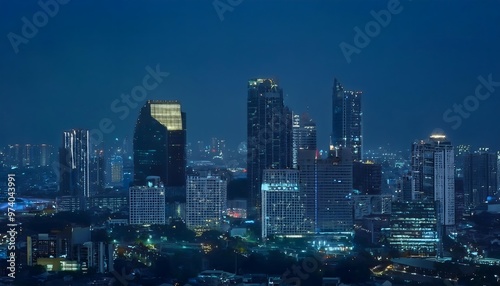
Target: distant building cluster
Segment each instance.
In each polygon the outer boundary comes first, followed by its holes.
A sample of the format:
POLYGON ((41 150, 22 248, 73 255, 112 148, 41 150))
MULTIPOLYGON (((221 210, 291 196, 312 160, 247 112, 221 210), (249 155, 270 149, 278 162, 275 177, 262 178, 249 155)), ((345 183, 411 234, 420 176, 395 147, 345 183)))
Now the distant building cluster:
MULTIPOLYGON (((132 140, 115 140, 105 148, 94 145, 88 129, 71 129, 63 132, 58 152, 50 145, 8 145, 0 153, 0 164, 8 170, 20 170, 26 174, 41 169, 37 181, 28 181, 33 191, 58 193, 52 208, 59 212, 108 211, 110 225, 162 225, 181 220, 198 235, 209 230, 225 231, 242 236, 246 234, 245 225, 258 225, 262 232, 257 234, 263 241, 276 237, 313 237, 314 247, 339 250, 351 249, 342 242, 325 242, 341 236, 352 237, 353 232, 360 229, 369 233, 371 243, 386 245, 408 255, 443 256, 443 239, 455 234, 462 217, 483 211, 498 212, 500 154, 483 147, 474 152, 469 145, 454 146, 442 132, 434 132, 428 139, 413 141, 408 155, 383 149, 364 151, 362 99, 364 92, 347 89, 335 78, 332 93, 332 130, 330 138, 319 138, 319 142, 329 142, 328 150, 319 150, 316 124, 309 113, 298 114, 285 105, 283 89, 276 79, 255 78, 248 81, 246 122, 247 140, 232 151, 224 139, 213 136, 207 145, 201 139, 193 144, 187 142, 187 116, 177 100, 148 100, 142 108, 137 119, 132 140), (229 193, 239 179, 243 193, 229 199, 229 193), (45 175, 48 169, 56 171, 57 178, 45 175)), ((63 233, 43 233, 30 235, 27 239, 27 265, 41 264, 51 270, 72 270, 93 267, 104 273, 112 267, 113 244, 90 242, 88 230, 74 228, 63 233)))

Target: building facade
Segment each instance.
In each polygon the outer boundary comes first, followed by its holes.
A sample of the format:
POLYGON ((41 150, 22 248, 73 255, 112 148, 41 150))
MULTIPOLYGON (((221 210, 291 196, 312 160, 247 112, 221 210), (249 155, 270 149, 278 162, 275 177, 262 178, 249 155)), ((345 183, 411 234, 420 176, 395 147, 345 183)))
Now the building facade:
POLYGON ((360 194, 367 195, 380 195, 382 190, 382 165, 371 162, 360 162, 358 161, 353 163, 353 186, 360 194))
POLYGON ((290 111, 284 104, 283 91, 276 81, 271 79, 251 79, 248 83, 247 118, 247 176, 250 184, 249 211, 253 216, 260 217, 261 199, 261 187, 263 170, 268 169, 286 169, 292 167, 292 115, 290 111))
POLYGON ((298 164, 298 154, 299 150, 317 150, 317 137, 316 126, 315 122, 311 119, 307 113, 301 115, 297 114, 293 114, 292 135, 293 146, 292 147, 292 167, 297 170, 298 164))
POLYGON ((188 176, 186 187, 186 226, 190 229, 199 232, 210 230, 222 230, 223 224, 223 220, 227 210, 227 181, 217 176, 208 175, 204 176, 188 176))
POLYGON ((312 232, 317 233, 348 232, 352 231, 354 226, 353 217, 353 206, 351 200, 353 189, 352 173, 353 169, 351 153, 349 149, 345 148, 334 149, 332 145, 328 159, 320 159, 316 151, 305 150, 299 151, 300 189, 305 199, 306 219, 312 232))
POLYGON ((135 127, 133 144, 134 160, 134 185, 140 186, 145 184, 146 176, 159 176, 166 187, 176 187, 185 185, 186 175, 186 114, 181 111, 181 106, 179 101, 156 100, 149 100, 142 108, 135 127))
POLYGON ((334 80, 333 95, 333 104, 332 108, 333 112, 332 125, 332 144, 336 147, 342 146, 351 149, 353 160, 362 161, 362 115, 361 104, 362 92, 345 90, 344 88, 337 79, 334 80))
POLYGON ((139 224, 143 225, 148 224, 157 224, 162 225, 166 223, 166 216, 165 212, 166 208, 165 193, 165 187, 152 185, 148 186, 138 186, 130 187, 129 192, 129 224, 139 224))
POLYGON ((300 191, 299 174, 299 170, 283 169, 269 169, 264 171, 261 190, 262 192, 262 237, 265 238, 272 235, 287 236, 306 234, 310 230, 306 222, 304 200, 300 191))
POLYGON ((497 157, 495 153, 484 150, 480 150, 475 152, 466 154, 464 160, 464 190, 465 204, 467 208, 474 208, 487 201, 488 197, 496 197, 498 185, 497 184, 497 157))
POLYGON ((416 142, 412 144, 411 173, 414 181, 412 194, 413 200, 419 200, 428 199, 438 201, 438 219, 441 225, 446 226, 451 226, 455 225, 455 190, 454 149, 452 145, 443 134, 432 134, 428 140, 416 142))
POLYGON ((405 252, 411 255, 415 255, 432 256, 437 254, 439 241, 438 236, 438 232, 435 202, 431 200, 421 201, 396 202, 392 204, 392 212, 390 218, 390 223, 388 240, 391 246, 401 252, 405 252))
POLYGON ((63 132, 63 139, 62 146, 60 150, 59 170, 60 174, 60 192, 67 195, 88 198, 90 195, 90 142, 89 131, 84 129, 75 129, 63 132))

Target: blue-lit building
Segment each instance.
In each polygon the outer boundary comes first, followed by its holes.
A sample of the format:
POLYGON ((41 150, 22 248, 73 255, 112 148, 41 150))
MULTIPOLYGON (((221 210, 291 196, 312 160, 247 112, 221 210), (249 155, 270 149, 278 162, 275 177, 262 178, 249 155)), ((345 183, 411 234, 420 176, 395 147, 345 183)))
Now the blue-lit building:
POLYGON ((392 204, 392 210, 390 218, 390 227, 385 231, 388 231, 388 239, 390 246, 401 252, 405 252, 411 255, 433 256, 437 254, 439 241, 438 233, 436 207, 437 203, 431 200, 421 201, 396 202, 392 204))
POLYGON ((62 194, 85 198, 90 197, 91 193, 90 182, 90 141, 89 130, 81 129, 74 129, 63 132, 63 140, 59 155, 60 155, 59 165, 60 179, 60 191, 62 194))
POLYGON ((249 181, 250 187, 249 209, 250 215, 260 215, 261 201, 261 187, 263 172, 266 169, 286 169, 292 167, 292 113, 284 104, 283 90, 274 79, 250 79, 248 83, 247 112, 247 176, 249 181))
POLYGON ((308 150, 299 150, 298 166, 300 173, 300 189, 304 196, 307 222, 311 232, 316 233, 329 233, 352 232, 354 224, 353 219, 353 206, 351 202, 351 197, 353 190, 353 162, 349 148, 335 148, 332 146, 327 159, 320 159, 316 151, 308 150))
POLYGON ((344 88, 336 78, 335 78, 332 97, 333 99, 333 104, 332 108, 333 112, 332 123, 332 144, 336 147, 345 147, 351 149, 353 161, 362 161, 362 114, 361 105, 362 91, 352 91, 344 89, 344 88))
POLYGON ((261 188, 262 196, 262 237, 265 238, 272 235, 285 236, 293 236, 306 234, 310 230, 306 224, 305 209, 305 202, 299 189, 299 171, 290 169, 266 169, 263 174, 263 179, 261 188))

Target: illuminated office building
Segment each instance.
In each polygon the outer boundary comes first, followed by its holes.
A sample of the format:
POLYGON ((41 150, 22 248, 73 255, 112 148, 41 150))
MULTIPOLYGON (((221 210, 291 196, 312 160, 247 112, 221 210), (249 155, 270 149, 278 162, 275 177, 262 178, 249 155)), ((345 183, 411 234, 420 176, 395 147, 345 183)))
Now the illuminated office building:
POLYGON ((123 157, 120 155, 115 155, 111 157, 111 170, 110 168, 111 176, 111 185, 116 186, 122 186, 123 184, 124 169, 123 162, 123 157))
POLYGON ((13 144, 7 146, 4 152, 5 154, 5 163, 8 167, 13 168, 19 168, 23 166, 23 158, 22 154, 23 154, 21 145, 19 144, 13 144))
POLYGON ((319 158, 317 152, 310 150, 300 150, 298 163, 300 171, 300 189, 305 198, 306 219, 310 229, 316 233, 328 233, 351 232, 354 226, 353 217, 353 207, 351 201, 351 197, 353 190, 353 163, 350 150, 347 148, 334 148, 332 145, 328 158, 324 159, 319 158))
POLYGON ((342 146, 351 149, 353 161, 362 161, 362 113, 361 104, 362 92, 345 90, 344 88, 337 79, 334 80, 333 95, 332 138, 332 144, 336 147, 342 146))
POLYGON ((147 176, 159 176, 166 187, 179 187, 185 185, 186 175, 186 117, 185 113, 181 111, 181 106, 178 101, 150 100, 142 108, 135 127, 133 148, 134 152, 134 184, 139 186, 145 184, 145 180, 147 176))
POLYGON ((53 150, 51 145, 43 144, 42 143, 39 147, 40 159, 39 165, 43 167, 48 166, 51 164, 53 150))
POLYGON ((227 181, 217 176, 213 176, 208 174, 197 176, 188 176, 186 188, 186 225, 188 228, 198 232, 209 230, 222 230, 223 222, 223 217, 227 210, 227 181))
POLYGON ((33 167, 44 167, 48 166, 52 163, 53 149, 52 145, 44 144, 37 145, 31 144, 26 144, 22 145, 18 144, 12 145, 7 145, 5 149, 1 152, 3 155, 3 163, 10 168, 33 167))
POLYGON ((89 131, 82 129, 74 129, 63 132, 63 141, 60 153, 60 165, 60 191, 64 194, 79 197, 90 197, 90 142, 89 131))
POLYGON ((290 169, 269 169, 264 171, 261 189, 262 193, 262 237, 265 238, 272 235, 287 236, 293 236, 306 234, 310 230, 306 224, 304 200, 301 197, 301 193, 299 189, 299 171, 290 169))
POLYGON ((435 202, 430 199, 425 201, 420 201, 398 202, 392 204, 392 211, 390 219, 390 226, 387 230, 389 233, 388 240, 391 246, 401 252, 406 252, 412 255, 432 256, 437 254, 439 241, 438 238, 437 219, 436 215, 435 202))
POLYGON ((90 159, 90 192, 91 196, 95 196, 104 192, 105 182, 105 168, 106 168, 105 164, 104 151, 102 150, 95 150, 92 155, 90 159))
POLYGON ((157 224, 162 225, 166 223, 166 212, 165 189, 160 181, 160 177, 156 176, 150 176, 146 178, 146 185, 130 187, 129 192, 129 224, 139 224, 143 225, 150 224, 157 224))
POLYGON ((464 183, 464 190, 465 204, 467 208, 474 208, 487 201, 488 197, 495 198, 497 194, 497 156, 494 152, 490 152, 487 150, 479 150, 475 152, 466 154, 464 161, 464 171, 463 175, 464 183))
POLYGON ((471 151, 471 145, 459 145, 455 147, 455 176, 458 178, 463 178, 464 176, 464 169, 465 159, 466 155, 470 153, 471 151))
POLYGON ((316 150, 317 146, 316 125, 313 120, 309 118, 308 114, 304 113, 303 115, 293 114, 292 133, 293 144, 292 157, 293 164, 292 165, 295 170, 298 166, 298 154, 299 150, 316 150))
POLYGON ((441 225, 446 226, 451 226, 455 225, 455 181, 454 177, 455 173, 454 166, 454 149, 451 143, 447 140, 445 135, 436 133, 431 135, 429 139, 425 141, 423 140, 413 143, 412 148, 411 167, 412 177, 414 181, 413 185, 413 200, 431 199, 439 202, 438 207, 438 220, 441 225))
POLYGON ((292 167, 292 115, 290 111, 284 104, 283 90, 274 79, 250 79, 248 83, 247 112, 247 175, 250 187, 250 196, 249 211, 253 216, 260 217, 261 199, 261 187, 263 170, 268 169, 286 169, 292 167))

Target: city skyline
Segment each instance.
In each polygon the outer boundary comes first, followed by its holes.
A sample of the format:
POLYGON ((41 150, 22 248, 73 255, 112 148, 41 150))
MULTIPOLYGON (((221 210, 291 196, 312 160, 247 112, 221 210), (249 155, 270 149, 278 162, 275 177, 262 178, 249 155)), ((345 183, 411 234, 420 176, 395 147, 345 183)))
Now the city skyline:
POLYGON ((22 285, 198 285, 371 285, 486 285, 500 284, 500 134, 496 132, 500 114, 495 109, 500 103, 500 1, 323 0, 101 1, 39 0, 35 1, 3 1, 0 11, 0 86, 3 101, 0 116, 0 190, 3 195, 0 258, 4 282, 22 285))
MULTIPOLYGON (((97 2, 78 3, 74 2, 59 6, 58 13, 27 42, 19 44, 17 54, 7 36, 0 48, 4 64, 0 69, 0 73, 4 79, 0 85, 5 95, 4 105, 10 107, 0 114, 3 123, 0 132, 10 134, 0 140, 1 144, 47 143, 56 146, 60 132, 72 128, 99 129, 102 119, 109 119, 114 130, 104 136, 105 142, 115 137, 131 137, 133 123, 146 99, 180 100, 188 114, 192 114, 188 142, 211 137, 225 138, 231 147, 244 140, 245 81, 255 77, 276 77, 286 90, 285 102, 296 114, 308 111, 318 126, 318 149, 327 149, 331 114, 327 103, 335 77, 351 90, 363 90, 364 148, 369 149, 388 144, 409 150, 411 141, 428 136, 434 128, 443 129, 453 142, 493 148, 500 145, 499 135, 481 130, 494 130, 497 80, 499 40, 490 36, 491 27, 498 27, 498 3, 490 0, 480 7, 468 2, 441 3, 400 1, 398 13, 392 15, 388 24, 380 26, 380 32, 369 40, 367 45, 349 56, 349 62, 339 45, 344 44, 355 45, 356 27, 362 29, 375 18, 374 14, 387 8, 387 1, 374 1, 361 6, 344 2, 296 2, 293 6, 271 1, 244 2, 225 14, 223 22, 212 5, 179 2, 156 3, 160 6, 131 3, 122 7, 122 13, 109 14, 116 6, 112 3, 99 3, 100 11, 92 9, 97 2), (120 94, 129 94, 148 75, 145 98, 133 108, 126 109, 120 94), (264 42, 282 42, 286 45, 272 44, 249 50, 246 34, 258 30, 264 42), (94 13, 95 25, 77 15, 79 11, 94 13), (274 20, 268 21, 247 21, 256 13, 274 20), (25 121, 18 110, 22 110, 37 120, 25 121), (139 20, 132 27, 126 20, 137 14, 139 20), (424 12, 430 21, 414 24, 424 12), (466 111, 454 108, 458 104, 468 107, 466 111), (211 118, 211 127, 207 129, 205 118, 211 118), (271 12, 277 9, 283 11, 277 16, 271 12), (75 29, 80 32, 71 36, 70 29, 75 29), (107 37, 108 33, 116 31, 115 36, 107 37), (96 25, 104 26, 101 32, 96 25)), ((2 17, 1 33, 22 35, 23 17, 29 20, 41 7, 34 3, 8 3, 9 14, 2 17)))

